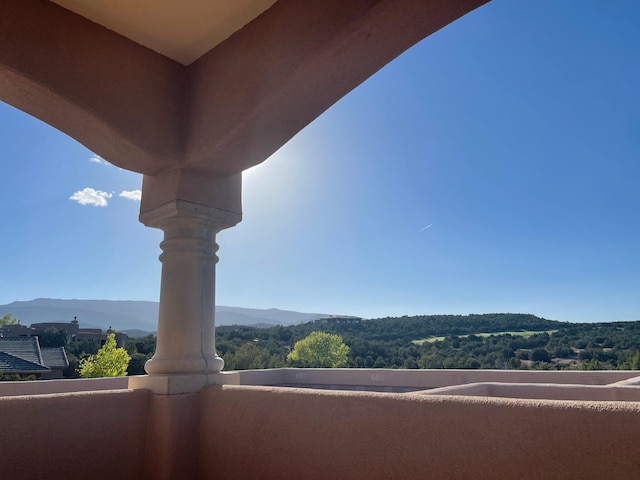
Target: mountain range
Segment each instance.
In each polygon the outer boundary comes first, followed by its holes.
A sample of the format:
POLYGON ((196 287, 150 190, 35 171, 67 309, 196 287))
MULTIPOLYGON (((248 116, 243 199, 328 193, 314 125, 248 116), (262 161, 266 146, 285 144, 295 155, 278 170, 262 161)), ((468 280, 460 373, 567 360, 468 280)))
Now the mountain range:
MULTIPOLYGON (((81 328, 100 328, 105 330, 110 327, 120 331, 138 331, 135 333, 153 332, 157 330, 159 303, 146 301, 82 300, 69 300, 40 298, 29 301, 17 301, 4 305, 0 305, 0 317, 10 313, 24 325, 45 322, 69 322, 76 317, 81 328)), ((216 325, 249 325, 266 327, 277 325, 293 325, 329 316, 325 314, 313 313, 305 313, 276 309, 256 309, 226 306, 216 306, 216 325)))

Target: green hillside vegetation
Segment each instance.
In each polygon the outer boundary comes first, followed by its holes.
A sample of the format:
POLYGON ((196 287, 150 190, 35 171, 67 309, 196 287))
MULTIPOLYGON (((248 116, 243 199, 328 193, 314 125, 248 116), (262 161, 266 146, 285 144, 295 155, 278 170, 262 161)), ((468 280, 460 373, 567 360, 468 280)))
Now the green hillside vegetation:
POLYGON ((294 326, 263 329, 227 329, 218 333, 216 342, 219 353, 225 360, 228 369, 271 368, 289 366, 286 359, 293 345, 313 331, 322 331, 340 335, 349 349, 347 368, 418 368, 519 369, 623 369, 640 368, 640 322, 596 323, 574 323, 553 321, 526 314, 487 314, 483 315, 443 315, 384 318, 344 324, 338 320, 325 322, 317 321, 294 326))
MULTIPOLYGON (((527 314, 488 314, 484 315, 441 315, 381 318, 350 323, 335 319, 323 320, 285 327, 255 328, 243 326, 218 328, 216 336, 217 351, 225 360, 225 370, 259 369, 298 366, 290 355, 296 343, 306 338, 313 332, 324 332, 340 336, 348 348, 347 361, 339 365, 349 368, 384 368, 437 369, 441 368, 498 369, 640 369, 640 321, 609 323, 574 323, 553 321, 527 314)), ((148 336, 129 340, 127 350, 131 358, 127 374, 142 374, 145 361, 152 356, 155 349, 155 336, 148 336)), ((73 361, 67 375, 78 376, 77 362, 96 352, 98 347, 88 341, 70 343, 67 348, 73 361)))

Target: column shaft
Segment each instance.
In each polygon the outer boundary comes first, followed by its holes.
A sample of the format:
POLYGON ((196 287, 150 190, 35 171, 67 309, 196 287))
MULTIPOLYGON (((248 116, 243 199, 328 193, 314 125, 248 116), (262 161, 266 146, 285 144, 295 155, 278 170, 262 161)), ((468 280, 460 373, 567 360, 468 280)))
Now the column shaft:
POLYGON ((160 255, 162 268, 157 345, 155 355, 146 363, 145 370, 150 374, 207 374, 222 371, 224 362, 215 352, 215 266, 217 262, 215 236, 220 230, 238 222, 240 218, 238 214, 188 202, 176 200, 145 214, 141 219, 146 225, 162 229, 164 233, 164 239, 160 246, 164 252, 160 255))

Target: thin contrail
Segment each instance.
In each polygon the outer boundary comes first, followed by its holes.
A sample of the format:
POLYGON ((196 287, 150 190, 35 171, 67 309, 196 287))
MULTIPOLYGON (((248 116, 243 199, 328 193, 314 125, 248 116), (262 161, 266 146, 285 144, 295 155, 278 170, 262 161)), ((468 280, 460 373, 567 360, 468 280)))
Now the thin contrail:
POLYGON ((433 225, 431 224, 428 225, 419 230, 419 232, 421 232, 431 227, 433 225))

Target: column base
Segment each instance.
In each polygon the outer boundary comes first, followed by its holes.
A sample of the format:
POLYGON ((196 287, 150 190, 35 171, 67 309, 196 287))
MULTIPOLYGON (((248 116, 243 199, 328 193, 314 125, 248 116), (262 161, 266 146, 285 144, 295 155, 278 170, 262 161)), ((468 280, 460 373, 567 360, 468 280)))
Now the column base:
POLYGON ((147 389, 156 394, 163 394, 167 395, 191 393, 199 392, 204 386, 208 385, 208 375, 204 374, 185 374, 181 375, 159 375, 133 376, 129 378, 128 389, 147 389))
POLYGON ((153 394, 170 395, 196 393, 206 386, 210 385, 239 384, 237 372, 203 374, 175 374, 141 375, 128 377, 128 388, 133 390, 144 389, 150 390, 153 394))
POLYGON ((165 374, 170 375, 191 375, 217 373, 223 369, 224 365, 224 360, 216 354, 207 354, 202 356, 193 356, 177 358, 158 358, 155 356, 146 362, 145 366, 145 370, 148 374, 155 375, 161 375, 165 374))

